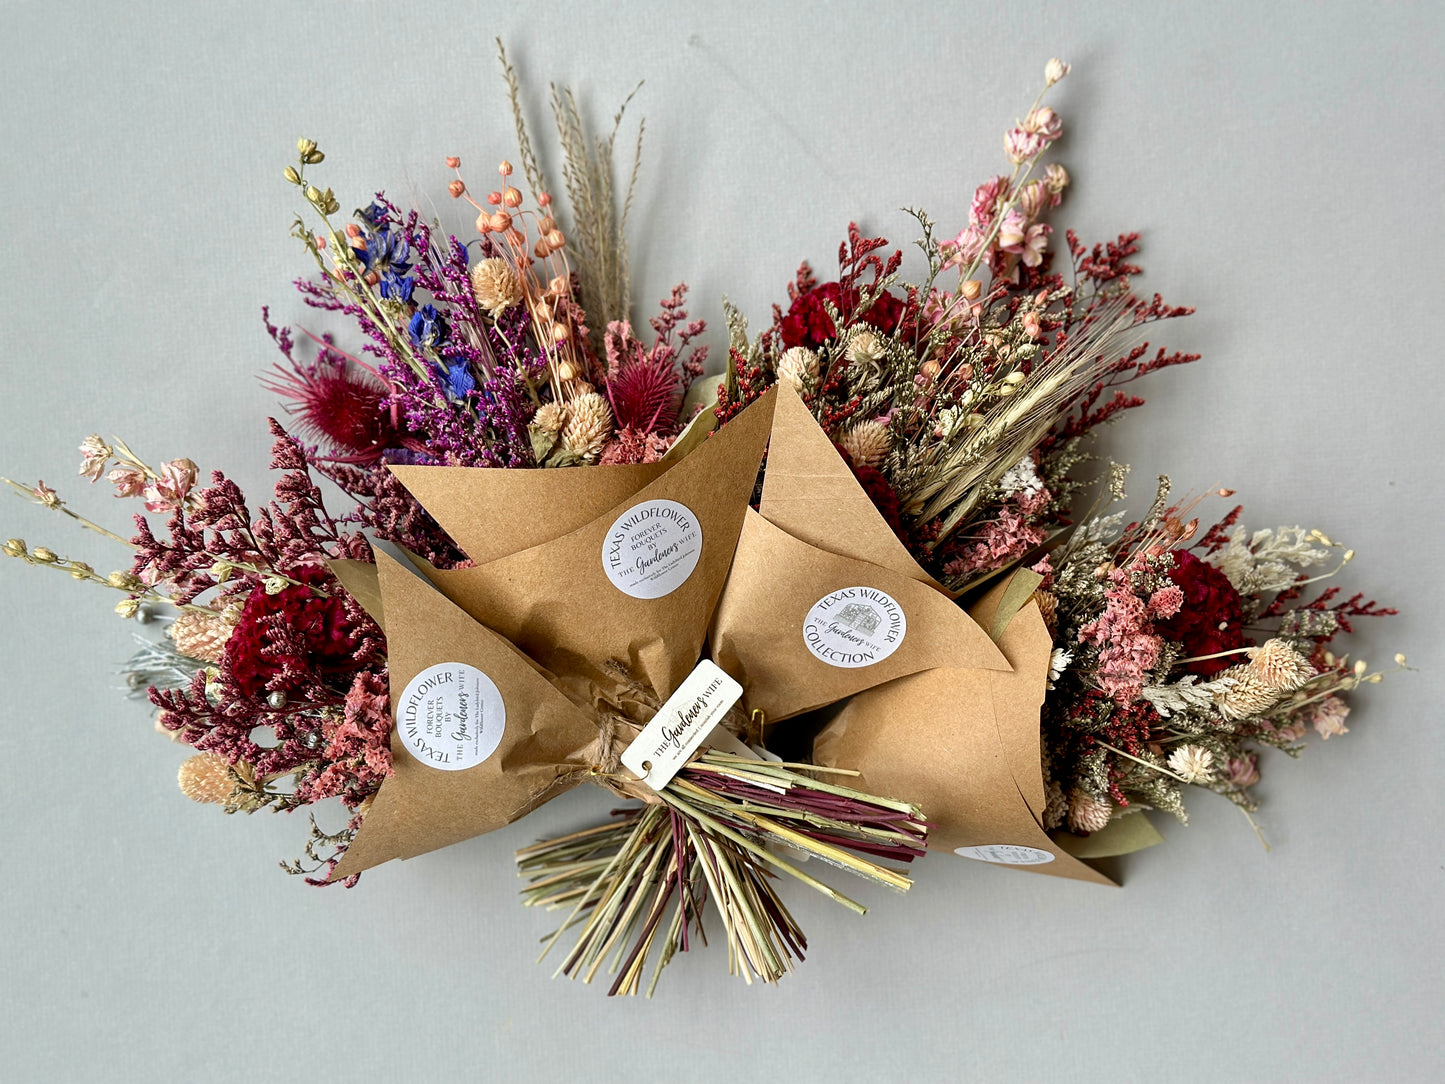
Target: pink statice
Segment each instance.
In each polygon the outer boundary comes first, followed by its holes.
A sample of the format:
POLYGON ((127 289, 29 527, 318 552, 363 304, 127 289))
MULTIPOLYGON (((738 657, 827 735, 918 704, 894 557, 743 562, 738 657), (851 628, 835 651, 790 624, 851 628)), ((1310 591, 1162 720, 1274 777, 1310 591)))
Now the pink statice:
POLYGON ((1052 500, 1052 495, 1034 475, 1031 483, 1023 483, 1012 493, 993 519, 980 526, 973 541, 963 547, 958 555, 945 564, 943 571, 950 578, 961 577, 1005 567, 1044 541, 1048 535, 1036 521, 1052 500))
POLYGON ((386 676, 369 671, 358 672, 345 698, 340 718, 333 715, 324 720, 321 727, 323 768, 298 784, 297 795, 306 803, 337 795, 352 809, 373 792, 391 772, 389 695, 386 676))
POLYGON ((1182 589, 1176 585, 1172 584, 1153 592, 1148 601, 1148 609, 1151 617, 1158 619, 1168 619, 1178 613, 1183 604, 1184 598, 1182 589))
POLYGON ((1164 639, 1155 634, 1147 605, 1131 588, 1127 569, 1115 569, 1108 573, 1112 586, 1105 590, 1106 607, 1100 616, 1079 630, 1078 638, 1081 643, 1097 645, 1100 649, 1097 667, 1098 685, 1121 706, 1127 707, 1140 697, 1146 676, 1157 664, 1164 639))

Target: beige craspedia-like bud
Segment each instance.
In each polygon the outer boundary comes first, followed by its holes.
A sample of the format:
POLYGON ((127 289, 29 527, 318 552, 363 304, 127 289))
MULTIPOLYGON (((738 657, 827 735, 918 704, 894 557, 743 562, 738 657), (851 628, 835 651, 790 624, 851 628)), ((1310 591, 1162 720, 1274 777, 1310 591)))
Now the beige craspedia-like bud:
POLYGON ((521 283, 514 269, 503 259, 494 257, 480 261, 471 269, 470 278, 473 293, 479 305, 495 315, 517 303, 522 297, 521 283))
POLYGON ((1053 592, 1041 589, 1034 593, 1033 598, 1038 604, 1041 615, 1051 635, 1056 634, 1057 597, 1053 592))
POLYGON ((1250 660, 1245 668, 1265 686, 1281 693, 1290 693, 1300 688, 1317 674, 1309 660, 1286 641, 1275 637, 1260 647, 1249 650, 1250 660))
POLYGON ((179 653, 196 660, 214 663, 220 662, 234 627, 219 613, 204 613, 188 610, 182 612, 168 628, 167 633, 179 653))
POLYGON ((779 383, 787 386, 801 396, 805 387, 818 377, 819 365, 818 357, 813 351, 805 347, 793 347, 784 352, 777 366, 777 378, 779 383))
POLYGON ((598 456, 611 433, 613 424, 610 408, 605 399, 594 391, 575 398, 568 407, 566 423, 563 428, 561 437, 564 448, 579 458, 590 461, 598 456))
POLYGON ((855 465, 865 466, 876 469, 883 463, 892 448, 892 436, 887 426, 877 420, 869 420, 850 427, 839 436, 837 442, 848 454, 855 465))
POLYGON ((1112 805, 1107 799, 1103 800, 1077 788, 1070 794, 1067 821, 1071 831, 1082 834, 1088 834, 1100 831, 1108 825, 1112 815, 1112 805))
POLYGON ((555 433, 560 431, 566 423, 567 413, 564 405, 555 401, 543 404, 536 412, 531 423, 533 427, 546 432, 555 433))
POLYGON ((234 794, 236 781, 231 769, 225 760, 213 754, 203 753, 192 757, 183 762, 178 771, 178 783, 183 794, 194 801, 205 803, 226 804, 234 794))

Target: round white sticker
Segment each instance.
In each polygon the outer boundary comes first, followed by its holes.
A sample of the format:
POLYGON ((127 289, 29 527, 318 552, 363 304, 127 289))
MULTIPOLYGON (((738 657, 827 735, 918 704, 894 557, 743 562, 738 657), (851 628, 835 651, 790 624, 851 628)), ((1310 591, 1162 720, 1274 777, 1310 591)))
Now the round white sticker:
POLYGON ((989 862, 1016 865, 1041 865, 1054 861, 1055 855, 1048 851, 1022 845, 997 844, 956 848, 955 853, 964 857, 989 862))
POLYGON ((484 672, 468 664, 450 661, 425 668, 407 685, 396 705, 396 729, 407 750, 424 764, 445 771, 465 770, 483 762, 496 751, 505 729, 505 705, 498 687, 484 672))
POLYGON ((603 569, 614 586, 632 598, 655 599, 668 595, 684 584, 693 572, 701 556, 703 541, 701 525, 688 507, 676 501, 660 499, 638 503, 618 518, 607 533, 602 550, 603 569))
POLYGON ((835 591, 823 597, 810 608, 803 624, 803 638, 808 649, 820 660, 839 668, 854 668, 872 665, 887 658, 901 646, 906 632, 906 618, 902 607, 887 593, 870 587, 858 586, 835 591))

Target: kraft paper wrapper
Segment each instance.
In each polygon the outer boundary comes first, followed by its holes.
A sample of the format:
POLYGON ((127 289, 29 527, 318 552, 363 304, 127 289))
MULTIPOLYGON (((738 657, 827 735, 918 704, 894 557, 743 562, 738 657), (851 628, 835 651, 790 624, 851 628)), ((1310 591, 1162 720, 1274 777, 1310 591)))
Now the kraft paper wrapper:
POLYGON ((795 538, 826 551, 879 565, 948 593, 921 568, 867 495, 827 435, 796 393, 785 387, 779 388, 760 510, 763 517, 795 538))
MULTIPOLYGON (((1052 863, 1011 868, 1111 885, 1115 882, 1070 855, 1045 832, 1040 821, 1044 798, 1040 760, 1039 712, 1044 698, 1052 643, 1035 601, 1030 601, 1009 621, 997 643, 1013 668, 1012 672, 934 668, 855 695, 815 740, 814 759, 819 764, 860 770, 859 789, 916 802, 933 824, 928 847, 952 852, 959 847, 998 844, 1023 845, 1054 854, 1052 863)), ((972 609, 985 628, 990 626, 1011 581, 1004 581, 972 609)))
MULTIPOLYGON (((600 667, 611 659, 621 660, 664 700, 692 670, 701 654, 711 617, 725 580, 765 448, 772 418, 773 394, 769 392, 654 480, 575 529, 564 530, 578 518, 578 509, 555 507, 550 498, 540 500, 525 513, 538 521, 529 529, 551 540, 468 569, 438 570, 422 562, 422 571, 445 596, 565 682, 575 684, 606 679, 600 667), (616 519, 638 503, 661 499, 677 501, 690 509, 702 528, 702 550, 697 566, 683 585, 660 599, 637 599, 614 587, 601 565, 604 540, 616 519)), ((463 474, 454 487, 433 492, 423 504, 441 523, 462 521, 461 507, 487 497, 471 491, 463 474)), ((585 479, 595 468, 561 468, 585 479)), ((554 471, 517 471, 528 479, 554 471)))
MULTIPOLYGON (((984 631, 946 595, 892 569, 821 549, 797 539, 750 510, 742 528, 728 581, 717 609, 710 637, 713 660, 744 686, 744 705, 749 711, 762 710, 770 722, 787 718, 917 671, 935 667, 964 665, 1005 671, 1010 664, 984 631), (818 659, 807 647, 802 633, 807 613, 820 599, 835 590, 862 585, 886 592, 900 605, 906 618, 906 631, 900 646, 884 660, 857 668, 838 667, 818 659)), ((831 453, 841 468, 848 470, 836 453, 831 453)))
POLYGON ((442 771, 414 759, 394 731, 392 739, 393 774, 382 784, 353 841, 330 878, 339 880, 392 859, 413 857, 500 828, 575 785, 591 762, 599 732, 595 718, 569 702, 530 661, 385 553, 376 551, 376 572, 387 620, 389 681, 393 705, 416 674, 436 663, 463 662, 481 669, 499 687, 505 707, 505 727, 500 744, 488 760, 462 771, 442 771))

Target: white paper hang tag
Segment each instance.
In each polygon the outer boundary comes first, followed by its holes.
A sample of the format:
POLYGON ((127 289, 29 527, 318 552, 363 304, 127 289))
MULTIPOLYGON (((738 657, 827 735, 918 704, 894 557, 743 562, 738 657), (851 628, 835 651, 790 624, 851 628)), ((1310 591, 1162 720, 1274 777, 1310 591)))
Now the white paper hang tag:
POLYGON ((711 661, 703 659, 620 756, 621 763, 655 790, 661 790, 683 766, 742 695, 742 686, 711 661))

